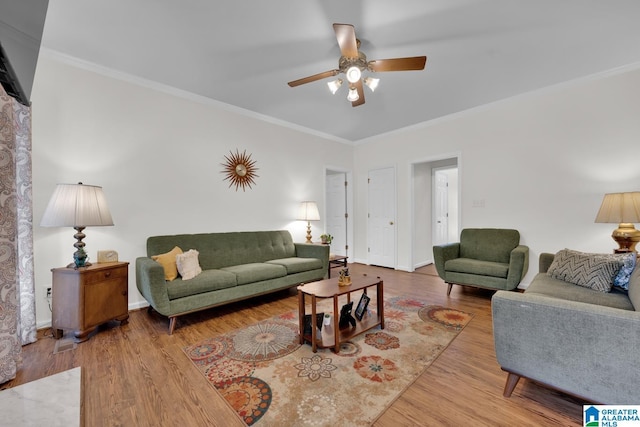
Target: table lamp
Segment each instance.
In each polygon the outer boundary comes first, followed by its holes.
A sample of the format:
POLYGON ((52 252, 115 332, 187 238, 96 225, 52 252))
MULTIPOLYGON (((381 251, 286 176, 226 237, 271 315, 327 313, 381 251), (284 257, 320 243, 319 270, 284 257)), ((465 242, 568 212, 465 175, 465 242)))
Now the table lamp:
POLYGON ((312 201, 305 201, 300 204, 297 219, 300 220, 307 221, 307 226, 306 243, 312 243, 312 239, 310 221, 315 221, 320 220, 318 208, 316 202, 312 201))
POLYGON ((618 228, 612 232, 612 238, 618 243, 619 248, 614 250, 617 253, 636 252, 636 245, 640 240, 640 231, 635 228, 633 223, 640 223, 640 192, 626 192, 624 193, 610 193, 605 195, 595 221, 597 223, 619 223, 618 228))
POLYGON ((74 246, 77 250, 74 254, 74 262, 67 267, 79 267, 91 265, 86 260, 85 243, 81 240, 85 238, 83 231, 86 226, 110 226, 114 225, 101 187, 79 183, 77 184, 58 184, 48 204, 41 221, 41 227, 72 227, 76 230, 74 246))

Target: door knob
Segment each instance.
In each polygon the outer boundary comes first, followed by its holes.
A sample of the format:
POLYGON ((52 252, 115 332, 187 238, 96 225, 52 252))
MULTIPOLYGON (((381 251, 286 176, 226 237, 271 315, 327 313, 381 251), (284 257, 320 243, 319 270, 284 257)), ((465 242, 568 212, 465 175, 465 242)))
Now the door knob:
POLYGON ((394 225, 394 222, 392 221, 389 222, 390 225, 394 225))

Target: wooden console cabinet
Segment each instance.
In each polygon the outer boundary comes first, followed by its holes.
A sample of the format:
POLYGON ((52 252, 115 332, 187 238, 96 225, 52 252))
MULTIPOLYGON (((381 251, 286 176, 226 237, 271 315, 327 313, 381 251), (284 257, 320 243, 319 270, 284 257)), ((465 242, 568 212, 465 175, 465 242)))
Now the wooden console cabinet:
POLYGON ((107 263, 99 263, 77 269, 65 267, 52 269, 53 276, 52 289, 52 326, 55 338, 62 338, 62 330, 73 330, 76 341, 81 342, 88 339, 88 335, 100 325, 112 320, 118 320, 122 324, 128 323, 128 262, 111 262, 107 263))

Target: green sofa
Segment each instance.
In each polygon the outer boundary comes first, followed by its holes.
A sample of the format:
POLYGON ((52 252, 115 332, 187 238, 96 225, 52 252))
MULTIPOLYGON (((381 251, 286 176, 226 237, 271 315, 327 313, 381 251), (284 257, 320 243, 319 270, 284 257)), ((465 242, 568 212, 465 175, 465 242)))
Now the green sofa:
POLYGON ((169 334, 173 334, 178 316, 248 298, 288 288, 301 283, 320 280, 326 277, 328 270, 329 246, 295 243, 287 230, 268 231, 191 234, 156 236, 147 238, 147 257, 136 258, 136 283, 138 289, 154 310, 169 318, 169 334), (199 252, 199 262, 202 272, 194 278, 185 281, 180 277, 170 281, 165 280, 164 267, 150 257, 171 251, 176 245, 184 251, 194 249, 199 252))
POLYGON ((505 290, 512 290, 516 288, 528 270, 529 255, 529 247, 520 244, 520 235, 517 230, 509 229, 481 228, 467 228, 462 230, 459 242, 435 246, 433 248, 435 266, 439 276, 448 284, 447 295, 450 295, 453 284, 465 285, 483 288, 505 290))
POLYGON ((640 403, 640 359, 638 352, 640 345, 640 267, 636 266, 629 278, 627 292, 614 290, 602 292, 561 280, 546 273, 554 259, 554 254, 542 253, 540 257, 540 270, 524 293, 497 291, 492 298, 492 311, 496 358, 502 369, 508 372, 504 392, 505 398, 510 396, 522 376, 579 397, 590 403, 629 405, 640 403))

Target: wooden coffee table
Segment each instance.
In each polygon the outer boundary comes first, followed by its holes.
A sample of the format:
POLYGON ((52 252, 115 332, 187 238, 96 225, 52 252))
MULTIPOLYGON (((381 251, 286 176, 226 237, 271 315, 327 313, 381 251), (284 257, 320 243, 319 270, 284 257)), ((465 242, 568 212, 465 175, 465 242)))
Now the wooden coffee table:
MULTIPOLYGON (((360 276, 352 276, 352 284, 347 286, 338 286, 338 278, 327 279, 298 286, 299 323, 300 339, 300 344, 304 344, 305 340, 311 343, 313 352, 317 352, 317 348, 333 348, 335 352, 339 354, 340 344, 360 334, 378 326, 384 329, 383 282, 380 277, 364 275, 360 276), (356 320, 356 326, 339 330, 338 325, 340 310, 338 302, 340 296, 346 295, 347 303, 351 301, 351 293, 362 290, 366 294, 367 288, 376 287, 376 313, 365 312, 361 320, 356 320), (317 299, 333 298, 333 314, 330 325, 323 325, 321 333, 318 335, 317 322, 317 299), (304 320, 306 313, 306 306, 305 299, 306 295, 311 297, 311 335, 304 335, 304 320)), ((356 306, 352 310, 355 318, 356 306)))

